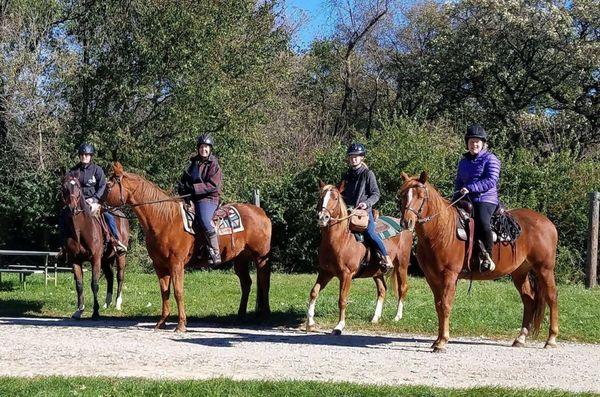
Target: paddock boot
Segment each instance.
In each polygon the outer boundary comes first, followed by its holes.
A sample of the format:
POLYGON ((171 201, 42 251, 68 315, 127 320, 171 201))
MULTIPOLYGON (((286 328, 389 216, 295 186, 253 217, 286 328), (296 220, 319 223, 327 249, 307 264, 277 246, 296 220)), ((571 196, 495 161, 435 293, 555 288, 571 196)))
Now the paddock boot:
POLYGON ((378 252, 377 255, 379 259, 379 265, 381 270, 384 275, 387 275, 393 268, 393 264, 391 259, 388 254, 385 256, 378 252))
POLYGON ((221 259, 218 239, 218 235, 215 229, 210 232, 206 231, 206 235, 208 242, 207 248, 209 255, 209 260, 208 262, 209 266, 217 266, 221 264, 221 259))
POLYGON ((490 255, 481 242, 480 243, 479 257, 480 263, 480 272, 483 272, 494 271, 496 266, 492 259, 490 255))

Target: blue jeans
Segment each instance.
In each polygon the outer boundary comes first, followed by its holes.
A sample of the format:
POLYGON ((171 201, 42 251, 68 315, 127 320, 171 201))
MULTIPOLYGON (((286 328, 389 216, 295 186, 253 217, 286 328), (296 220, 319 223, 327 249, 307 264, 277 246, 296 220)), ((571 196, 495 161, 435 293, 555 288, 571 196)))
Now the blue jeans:
POLYGON ((112 213, 107 212, 103 212, 103 215, 106 222, 111 232, 111 233, 116 240, 120 240, 118 229, 116 223, 116 221, 112 213))
POLYGON ((364 233, 365 239, 369 241, 384 257, 388 255, 387 251, 383 242, 376 232, 375 229, 375 223, 372 209, 369 209, 369 221, 367 229, 364 233))
POLYGON ((211 223, 214 213, 217 207, 217 204, 210 201, 194 201, 195 211, 195 221, 197 226, 202 230, 206 232, 213 232, 214 228, 211 223))

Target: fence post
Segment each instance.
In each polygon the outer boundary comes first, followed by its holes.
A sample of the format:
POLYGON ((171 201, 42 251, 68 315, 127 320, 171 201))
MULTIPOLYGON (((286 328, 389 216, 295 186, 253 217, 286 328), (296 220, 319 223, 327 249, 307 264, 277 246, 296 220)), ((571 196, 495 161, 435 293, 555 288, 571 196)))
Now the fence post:
POLYGON ((255 189, 253 192, 253 204, 259 207, 260 207, 260 191, 259 189, 255 189))
POLYGON ((599 228, 600 198, 600 192, 591 192, 590 195, 589 220, 588 227, 588 239, 586 265, 586 288, 594 288, 597 284, 598 252, 599 228))

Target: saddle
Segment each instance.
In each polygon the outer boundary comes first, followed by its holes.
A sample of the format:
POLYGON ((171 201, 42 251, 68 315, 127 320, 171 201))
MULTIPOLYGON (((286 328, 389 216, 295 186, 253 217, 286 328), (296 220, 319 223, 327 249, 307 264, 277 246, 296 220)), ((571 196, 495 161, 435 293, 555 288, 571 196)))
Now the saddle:
MULTIPOLYGON (((521 228, 517 221, 507 210, 504 204, 500 203, 491 218, 491 225, 494 243, 513 243, 517 240, 521 233, 521 228)), ((458 238, 463 241, 469 241, 471 232, 474 232, 474 223, 472 215, 472 205, 469 201, 461 200, 457 206, 458 213, 457 232, 458 238)))
MULTIPOLYGON (((227 204, 218 207, 213 214, 212 224, 219 235, 230 235, 244 230, 243 222, 238 210, 233 205, 227 204)), ((180 205, 180 210, 182 217, 183 226, 185 231, 191 234, 195 234, 194 227, 195 211, 193 205, 189 205, 182 202, 180 205)))
MULTIPOLYGON (((391 238, 401 233, 403 230, 399 219, 387 216, 380 216, 374 213, 375 221, 375 230, 379 237, 383 240, 391 238)), ((376 252, 374 247, 368 246, 365 242, 364 235, 363 233, 353 232, 356 241, 360 242, 366 245, 367 249, 364 256, 361 261, 358 272, 354 275, 354 279, 360 277, 364 272, 367 267, 371 264, 371 260, 377 258, 376 252)))

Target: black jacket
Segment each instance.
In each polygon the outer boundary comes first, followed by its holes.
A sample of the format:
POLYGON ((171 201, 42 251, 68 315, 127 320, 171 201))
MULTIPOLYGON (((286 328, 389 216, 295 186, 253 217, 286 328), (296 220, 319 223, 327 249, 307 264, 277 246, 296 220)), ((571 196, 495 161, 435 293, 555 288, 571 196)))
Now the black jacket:
POLYGON ((79 173, 79 181, 82 187, 82 191, 85 199, 94 198, 97 203, 102 196, 106 187, 106 180, 104 172, 101 167, 93 163, 90 163, 86 166, 80 163, 70 169, 70 174, 79 173))
POLYGON ((365 202, 370 209, 379 201, 380 193, 374 173, 364 164, 359 168, 357 169, 350 168, 343 177, 345 184, 345 188, 342 194, 346 204, 356 207, 360 202, 365 202))

